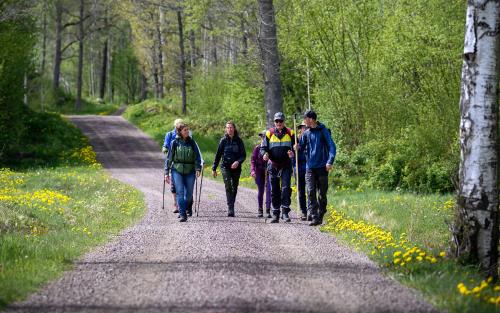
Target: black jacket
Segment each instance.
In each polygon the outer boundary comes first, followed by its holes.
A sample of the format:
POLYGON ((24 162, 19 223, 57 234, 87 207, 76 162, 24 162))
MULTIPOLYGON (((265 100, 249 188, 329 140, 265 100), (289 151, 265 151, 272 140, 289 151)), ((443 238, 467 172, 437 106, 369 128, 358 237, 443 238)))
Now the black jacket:
POLYGON ((242 162, 246 159, 246 153, 245 149, 244 144, 241 138, 236 136, 231 139, 229 136, 225 135, 220 141, 214 161, 212 168, 213 172, 216 170, 222 157, 221 168, 230 169, 232 164, 236 161, 240 162, 238 168, 240 170, 242 162))

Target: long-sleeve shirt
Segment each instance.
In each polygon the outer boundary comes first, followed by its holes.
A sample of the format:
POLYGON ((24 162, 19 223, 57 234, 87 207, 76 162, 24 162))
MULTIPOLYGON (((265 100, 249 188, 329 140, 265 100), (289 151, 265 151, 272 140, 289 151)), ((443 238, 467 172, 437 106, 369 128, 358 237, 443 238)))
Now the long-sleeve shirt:
POLYGON ((216 170, 222 158, 221 168, 230 169, 232 164, 236 161, 239 161, 238 169, 241 168, 241 164, 246 158, 246 153, 243 141, 239 136, 235 136, 232 138, 226 135, 220 140, 212 168, 213 172, 216 170))

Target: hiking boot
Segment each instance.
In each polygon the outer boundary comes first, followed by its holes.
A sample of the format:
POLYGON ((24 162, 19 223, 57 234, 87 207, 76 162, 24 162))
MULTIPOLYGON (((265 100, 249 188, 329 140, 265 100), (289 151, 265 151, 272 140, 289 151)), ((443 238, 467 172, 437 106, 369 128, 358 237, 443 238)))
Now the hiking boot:
POLYGON ((263 217, 263 210, 264 209, 260 208, 258 210, 258 217, 260 217, 258 218, 263 217))
POLYGON ((309 226, 314 226, 321 225, 322 222, 319 219, 315 218, 309 223, 309 226))
POLYGON ((308 213, 301 213, 301 218, 300 216, 301 221, 306 221, 308 219, 307 214, 308 213))
POLYGON ((179 222, 187 222, 187 216, 181 216, 179 220, 179 222))
POLYGON ((273 215, 271 220, 270 223, 279 223, 279 215, 273 215))
POLYGON ((282 216, 282 220, 283 218, 284 222, 291 222, 291 220, 288 214, 289 213, 283 213, 282 216))

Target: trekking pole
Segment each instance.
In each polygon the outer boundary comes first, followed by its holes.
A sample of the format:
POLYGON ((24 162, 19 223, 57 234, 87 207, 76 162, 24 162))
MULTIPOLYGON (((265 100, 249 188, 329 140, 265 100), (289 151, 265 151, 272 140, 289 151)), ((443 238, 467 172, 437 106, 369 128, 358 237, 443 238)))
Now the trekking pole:
POLYGON ((299 179, 298 174, 299 176, 298 157, 298 153, 297 136, 298 136, 296 124, 296 114, 294 114, 294 129, 295 137, 294 135, 295 143, 295 165, 296 170, 295 173, 296 191, 297 209, 300 210, 299 191, 299 179))
POLYGON ((165 178, 163 175, 163 189, 162 204, 162 210, 164 210, 164 205, 165 191, 165 187, 166 181, 165 183, 165 178))
POLYGON ((192 201, 193 201, 193 205, 195 212, 196 213, 197 213, 197 209, 196 202, 198 191, 198 178, 195 173, 195 192, 194 197, 192 201))
MULTIPOLYGON (((268 191, 267 193, 268 184, 268 179, 267 160, 265 168, 265 172, 264 179, 265 177, 264 186, 264 191, 263 200, 268 200, 267 199, 268 191)), ((265 218, 265 223, 267 223, 267 218, 268 214, 266 211, 265 218)), ((266 201, 262 201, 264 202, 266 201)))
POLYGON ((200 189, 198 195, 198 209, 196 211, 196 216, 198 217, 199 210, 201 199, 201 195, 203 179, 204 167, 202 163, 201 175, 200 184, 200 189))

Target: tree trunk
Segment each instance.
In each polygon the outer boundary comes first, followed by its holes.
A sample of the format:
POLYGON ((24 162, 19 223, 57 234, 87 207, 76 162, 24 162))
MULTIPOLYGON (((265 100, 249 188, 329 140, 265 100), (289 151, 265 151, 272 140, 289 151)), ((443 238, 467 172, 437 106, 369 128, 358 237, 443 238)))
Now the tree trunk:
POLYGON ((102 60, 102 64, 100 81, 99 94, 99 98, 103 101, 104 101, 106 86, 107 73, 108 55, 108 39, 107 37, 104 43, 102 55, 103 59, 102 60))
POLYGON ((84 48, 83 44, 84 36, 84 0, 80 0, 79 29, 78 39, 79 43, 78 67, 77 80, 77 91, 75 105, 75 109, 77 112, 81 110, 82 86, 83 70, 83 56, 84 48))
POLYGON ((247 58, 248 54, 248 33, 245 27, 245 25, 243 21, 241 23, 241 29, 243 34, 242 37, 242 53, 245 59, 247 58))
POLYGON ((158 88, 158 98, 164 98, 164 67, 163 56, 164 38, 163 34, 164 22, 164 12, 161 6, 159 9, 159 22, 157 25, 157 29, 158 51, 158 88))
POLYGON ((154 85, 154 90, 155 98, 158 99, 159 97, 159 93, 158 95, 159 90, 159 86, 158 69, 157 60, 156 43, 153 43, 152 52, 152 69, 154 85))
POLYGON ((60 84, 60 70, 62 59, 62 31, 63 29, 62 22, 63 6, 60 0, 55 2, 56 14, 55 18, 56 22, 55 48, 54 57, 53 83, 53 90, 55 94, 59 88, 60 84))
POLYGON ((498 56, 500 40, 500 35, 498 31, 500 22, 500 1, 473 0, 468 2, 467 7, 466 27, 461 89, 460 110, 461 114, 460 131, 461 157, 459 176, 459 187, 457 203, 456 219, 453 231, 456 255, 464 258, 471 262, 478 263, 489 276, 498 277, 498 235, 499 230, 498 219, 497 157, 498 105, 498 80, 499 60, 498 56))
POLYGON ((47 47, 47 10, 48 8, 47 1, 44 1, 43 6, 43 17, 42 32, 43 36, 42 43, 42 54, 41 59, 42 57, 40 68, 40 75, 41 79, 40 86, 40 102, 41 110, 43 113, 44 109, 45 95, 45 86, 44 81, 45 75, 47 47))
POLYGON ((259 10, 261 19, 259 37, 259 44, 262 61, 262 68, 264 79, 264 96, 266 108, 266 112, 268 127, 272 126, 274 113, 283 111, 283 100, 281 91, 280 68, 277 41, 277 37, 274 8, 272 0, 259 0, 259 10))
POLYGON ((180 81, 181 85, 182 107, 182 113, 185 115, 187 111, 186 104, 186 80, 185 75, 186 69, 185 60, 184 45, 183 34, 182 13, 179 9, 177 12, 178 26, 179 35, 180 61, 180 81))
POLYGON ((196 52, 195 39, 195 35, 193 30, 190 30, 189 36, 190 44, 190 58, 191 72, 192 72, 196 65, 196 52))

